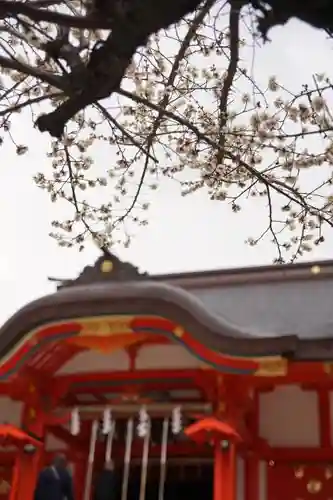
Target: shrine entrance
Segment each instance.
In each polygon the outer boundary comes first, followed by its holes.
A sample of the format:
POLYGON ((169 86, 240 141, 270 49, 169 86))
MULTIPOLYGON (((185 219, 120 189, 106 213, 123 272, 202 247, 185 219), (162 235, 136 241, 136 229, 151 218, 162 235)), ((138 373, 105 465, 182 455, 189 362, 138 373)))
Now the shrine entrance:
MULTIPOLYGON (((200 458, 193 460, 171 460, 168 465, 164 490, 164 500, 173 500, 178 498, 190 498, 194 500, 200 500, 204 499, 209 500, 213 499, 213 465, 211 461, 204 463, 200 458)), ((147 480, 145 494, 145 500, 157 500, 159 492, 159 482, 160 468, 159 464, 155 462, 150 464, 147 470, 147 480)), ((131 465, 128 486, 127 500, 138 500, 140 495, 141 475, 141 467, 138 463, 131 465)), ((115 498, 121 498, 123 471, 120 469, 116 471, 116 489, 115 498)))
MULTIPOLYGON (((160 409, 161 405, 139 407, 137 413, 114 415, 110 408, 105 408, 102 419, 81 420, 80 415, 85 413, 83 407, 72 412, 71 432, 75 435, 82 433, 88 437, 85 431, 89 430, 89 450, 86 467, 81 471, 82 477, 73 477, 80 490, 77 497, 83 500, 92 500, 99 475, 105 466, 113 468, 113 474, 116 479, 116 487, 115 498, 122 500, 172 500, 179 495, 189 497, 193 500, 212 499, 213 495, 213 447, 208 444, 201 447, 183 433, 183 424, 191 421, 190 414, 183 415, 179 407, 173 407, 167 417, 152 412, 160 409)), ((183 404, 184 409, 196 410, 196 406, 183 404)), ((87 413, 91 414, 92 407, 87 413)))
POLYGON ((268 465, 267 472, 267 500, 281 500, 281 496, 286 500, 333 500, 333 464, 316 462, 304 464, 293 464, 286 462, 275 462, 268 465))

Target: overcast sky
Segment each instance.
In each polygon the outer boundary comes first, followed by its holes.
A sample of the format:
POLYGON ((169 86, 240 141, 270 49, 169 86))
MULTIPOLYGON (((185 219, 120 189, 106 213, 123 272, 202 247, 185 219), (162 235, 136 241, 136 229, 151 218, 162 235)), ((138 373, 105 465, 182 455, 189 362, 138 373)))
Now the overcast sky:
MULTIPOLYGON (((30 121, 22 116, 19 130, 15 131, 17 138, 21 133, 22 142, 27 142, 28 133, 30 150, 28 155, 17 157, 12 146, 7 145, 1 149, 0 218, 1 230, 0 277, 1 296, 0 324, 24 304, 37 297, 53 291, 54 285, 47 282, 47 276, 73 277, 86 265, 93 262, 97 255, 94 245, 90 244, 83 253, 58 248, 53 240, 48 237, 50 220, 61 217, 60 208, 50 203, 47 195, 36 188, 31 179, 33 175, 47 161, 45 157, 47 138, 34 131, 30 121)), ((184 198, 180 197, 178 184, 165 178, 153 196, 149 217, 149 227, 141 228, 129 249, 117 249, 118 255, 138 265, 141 269, 154 273, 198 270, 267 264, 271 263, 275 255, 273 247, 267 242, 251 249, 243 243, 264 215, 256 207, 256 203, 248 204, 245 212, 236 215, 223 203, 210 201, 203 192, 184 198)), ((273 74, 288 88, 299 88, 302 83, 311 82, 311 76, 314 72, 331 74, 333 44, 326 41, 324 35, 297 22, 292 22, 285 28, 278 28, 271 33, 273 42, 257 52, 255 71, 257 79, 267 82, 268 77, 273 74)), ((307 260, 331 258, 333 246, 333 235, 326 233, 326 243, 307 256, 307 260)), ((97 163, 106 161, 102 158, 94 158, 97 163)))

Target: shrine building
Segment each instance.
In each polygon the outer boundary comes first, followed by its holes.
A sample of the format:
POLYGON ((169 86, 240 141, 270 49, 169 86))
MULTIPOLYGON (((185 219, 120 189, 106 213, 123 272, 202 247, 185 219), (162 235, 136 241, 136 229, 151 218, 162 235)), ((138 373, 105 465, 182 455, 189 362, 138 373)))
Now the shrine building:
POLYGON ((49 464, 56 453, 65 452, 70 464, 75 490, 75 500, 91 500, 96 474, 112 459, 115 467, 117 500, 222 500, 288 500, 333 500, 333 304, 333 262, 324 262, 151 276, 109 254, 98 259, 94 265, 86 267, 77 278, 59 281, 56 293, 37 299, 21 309, 0 328, 0 500, 32 500, 37 477, 41 469, 49 464))

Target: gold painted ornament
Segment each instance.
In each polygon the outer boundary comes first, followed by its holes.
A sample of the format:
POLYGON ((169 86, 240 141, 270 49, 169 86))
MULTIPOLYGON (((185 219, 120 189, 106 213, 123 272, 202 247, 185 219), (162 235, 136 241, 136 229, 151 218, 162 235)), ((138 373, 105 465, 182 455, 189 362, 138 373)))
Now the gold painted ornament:
POLYGON ((37 414, 36 409, 32 407, 30 407, 28 411, 29 418, 32 420, 34 420, 36 418, 37 414))
POLYGON ((327 467, 325 470, 325 478, 326 480, 330 480, 333 476, 333 468, 331 467, 327 467))
POLYGON ((185 332, 183 328, 184 327, 178 326, 176 326, 173 331, 174 335, 179 338, 183 337, 183 336, 185 332))
POLYGON ((3 478, 0 483, 0 495, 4 495, 9 494, 10 490, 10 484, 6 481, 3 478))
POLYGON ((307 491, 311 494, 317 494, 321 491, 322 487, 322 482, 316 479, 311 479, 307 484, 307 491))
POLYGON ((299 466, 294 469, 294 475, 296 479, 300 479, 304 477, 304 468, 303 466, 299 466))

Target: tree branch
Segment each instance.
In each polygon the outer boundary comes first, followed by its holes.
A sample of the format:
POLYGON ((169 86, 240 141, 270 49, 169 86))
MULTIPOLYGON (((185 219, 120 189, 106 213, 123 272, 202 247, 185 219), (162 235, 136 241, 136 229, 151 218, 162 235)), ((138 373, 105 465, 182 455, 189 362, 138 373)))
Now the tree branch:
POLYGON ((44 71, 17 60, 15 59, 10 59, 0 55, 0 66, 5 68, 14 70, 29 76, 35 77, 35 78, 61 90, 65 90, 64 79, 60 76, 55 75, 49 72, 44 71))
POLYGON ((219 106, 219 152, 217 153, 216 160, 217 165, 223 163, 225 140, 225 128, 228 118, 228 102, 229 96, 237 70, 239 59, 239 28, 240 10, 244 2, 239 0, 230 0, 229 23, 229 48, 230 52, 229 59, 229 63, 221 91, 219 106))
POLYGON ((112 29, 113 26, 112 19, 107 19, 94 16, 76 16, 59 13, 55 11, 48 10, 33 6, 31 4, 18 1, 0 0, 0 18, 11 17, 17 17, 17 15, 24 15, 35 22, 46 22, 67 27, 81 29, 112 29))
POLYGON ((35 123, 41 132, 48 131, 53 137, 60 138, 63 134, 65 125, 79 111, 103 98, 110 96, 119 87, 132 58, 139 46, 145 45, 150 35, 168 27, 200 5, 200 0, 174 0, 173 9, 170 9, 170 0, 145 0, 137 0, 130 3, 127 12, 119 14, 114 27, 107 39, 102 45, 91 53, 87 69, 86 78, 82 79, 81 89, 52 113, 40 116, 35 123))
MULTIPOLYGON (((244 161, 237 155, 229 151, 225 151, 225 158, 232 160, 237 167, 242 167, 266 187, 270 187, 277 193, 287 197, 297 205, 305 209, 314 215, 318 215, 316 209, 308 204, 300 193, 292 187, 276 179, 262 173, 244 161)), ((190 130, 201 140, 218 152, 220 151, 220 147, 218 143, 200 131, 195 125, 184 118, 171 112, 166 109, 162 110, 159 106, 143 98, 121 88, 118 93, 138 103, 143 104, 157 111, 161 111, 168 118, 186 127, 190 130)), ((322 220, 332 227, 333 227, 333 219, 324 215, 321 215, 322 220)))

